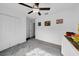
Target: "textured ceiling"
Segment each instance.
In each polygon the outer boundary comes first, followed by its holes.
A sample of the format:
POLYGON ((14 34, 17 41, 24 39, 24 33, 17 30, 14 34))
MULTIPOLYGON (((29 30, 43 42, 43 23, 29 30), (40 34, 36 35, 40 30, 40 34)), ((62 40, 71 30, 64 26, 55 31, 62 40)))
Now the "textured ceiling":
MULTIPOLYGON (((50 7, 51 8, 50 11, 40 11, 42 15, 44 15, 48 13, 56 13, 61 12, 65 10, 70 10, 71 9, 72 10, 79 7, 79 3, 41 3, 40 2, 39 7, 50 7)), ((18 14, 19 13, 20 13, 28 16, 32 18, 35 18, 39 16, 37 13, 27 14, 28 12, 32 10, 33 9, 23 6, 22 6, 16 3, 0 3, 0 9, 5 9, 10 8, 8 9, 16 10, 18 14)), ((29 5, 32 6, 35 4, 31 3, 24 3, 29 5)))
MULTIPOLYGON (((78 7, 79 7, 79 3, 41 3, 40 2, 39 7, 50 7, 51 8, 50 11, 40 11, 43 15, 47 13, 56 13, 61 12, 67 10, 72 10, 78 7)), ((33 13, 28 16, 37 17, 39 16, 37 13, 33 13)), ((25 3, 31 6, 35 5, 32 3, 31 3, 25 3)), ((28 12, 32 10, 33 9, 27 8, 29 9, 28 12)))

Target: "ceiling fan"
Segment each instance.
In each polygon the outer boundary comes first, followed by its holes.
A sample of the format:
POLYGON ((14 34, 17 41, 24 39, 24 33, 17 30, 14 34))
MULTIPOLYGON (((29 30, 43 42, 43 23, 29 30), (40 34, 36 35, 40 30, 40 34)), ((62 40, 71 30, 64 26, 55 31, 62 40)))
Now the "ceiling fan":
POLYGON ((39 5, 39 3, 34 3, 34 5, 32 6, 30 6, 24 3, 19 3, 20 5, 31 8, 33 10, 27 13, 30 14, 34 12, 36 12, 40 15, 41 15, 40 10, 50 10, 50 8, 48 7, 44 7, 40 8, 39 5))

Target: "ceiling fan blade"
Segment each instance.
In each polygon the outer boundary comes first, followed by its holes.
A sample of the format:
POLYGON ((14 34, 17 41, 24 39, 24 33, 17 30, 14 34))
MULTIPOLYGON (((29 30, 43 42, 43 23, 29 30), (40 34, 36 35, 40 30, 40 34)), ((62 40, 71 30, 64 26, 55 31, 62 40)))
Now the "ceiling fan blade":
POLYGON ((39 7, 39 3, 35 3, 36 6, 39 7))
POLYGON ((29 14, 33 12, 34 11, 30 11, 30 12, 27 13, 29 14))
POLYGON ((39 15, 42 15, 40 14, 42 13, 38 12, 39 15))
POLYGON ((50 10, 50 8, 39 8, 39 10, 50 10))
POLYGON ((19 3, 19 4, 30 8, 34 8, 28 5, 23 3, 19 3))

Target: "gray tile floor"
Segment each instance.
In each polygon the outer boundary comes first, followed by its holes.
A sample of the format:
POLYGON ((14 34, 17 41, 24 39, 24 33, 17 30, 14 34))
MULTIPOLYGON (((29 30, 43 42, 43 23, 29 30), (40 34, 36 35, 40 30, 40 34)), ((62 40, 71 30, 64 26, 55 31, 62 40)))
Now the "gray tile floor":
MULTIPOLYGON (((42 41, 35 39, 32 39, 28 40, 28 41, 21 44, 19 44, 15 46, 12 47, 0 52, 0 56, 26 56, 26 53, 28 53, 33 50, 37 48, 38 48, 49 53, 53 56, 61 56, 61 47, 53 44, 42 41)), ((37 55, 40 56, 45 56, 43 55, 37 55)), ((37 51, 37 53, 38 53, 38 52, 37 51)))

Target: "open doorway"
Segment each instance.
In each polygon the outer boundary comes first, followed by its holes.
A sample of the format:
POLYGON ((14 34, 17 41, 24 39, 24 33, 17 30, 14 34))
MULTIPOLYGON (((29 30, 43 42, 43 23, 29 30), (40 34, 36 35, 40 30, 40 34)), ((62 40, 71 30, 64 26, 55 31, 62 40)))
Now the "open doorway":
POLYGON ((26 40, 33 38, 35 38, 35 20, 30 18, 31 17, 27 17, 26 20, 26 40))
POLYGON ((35 23, 33 23, 33 36, 34 34, 33 38, 35 38, 35 23))

